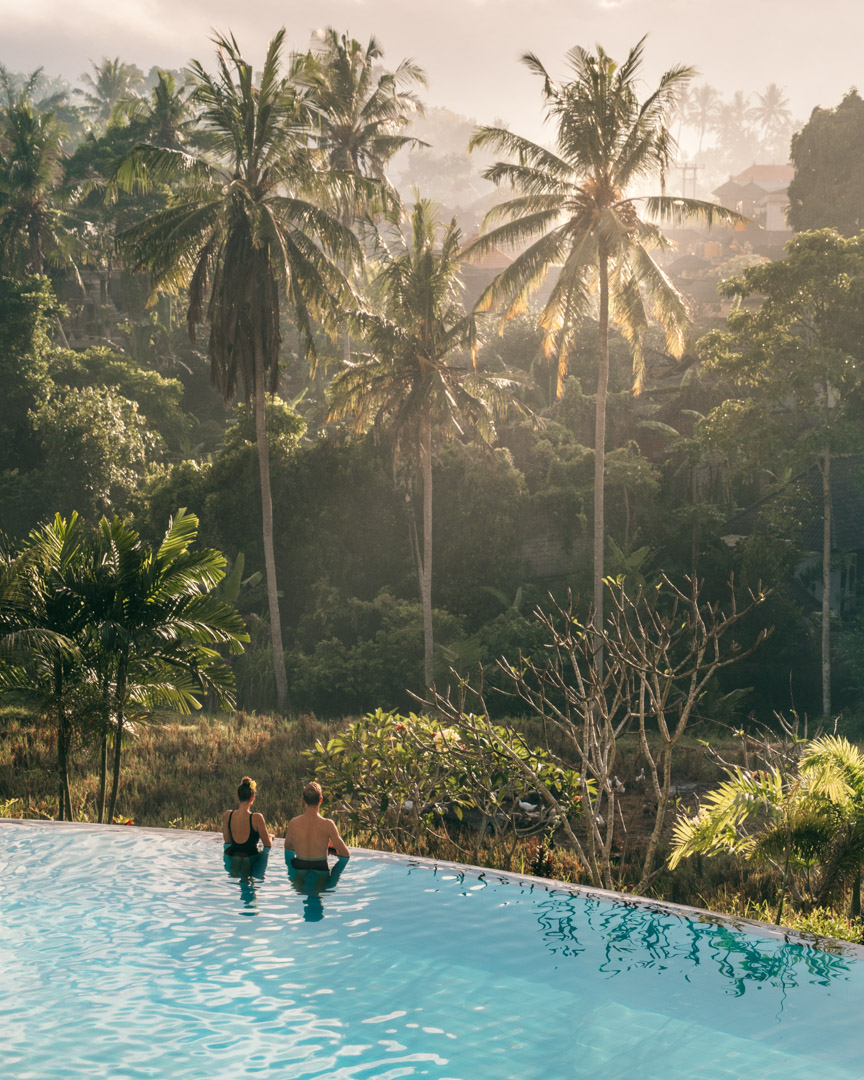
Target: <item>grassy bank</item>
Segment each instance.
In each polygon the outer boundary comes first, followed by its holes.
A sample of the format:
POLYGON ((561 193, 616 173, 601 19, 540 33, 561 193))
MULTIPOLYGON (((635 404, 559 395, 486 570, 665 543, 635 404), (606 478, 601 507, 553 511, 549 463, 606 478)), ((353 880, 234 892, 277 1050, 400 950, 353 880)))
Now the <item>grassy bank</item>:
MULTIPOLYGON (((253 776, 259 783, 259 806, 271 828, 282 826, 295 811, 297 793, 310 772, 302 751, 333 732, 336 726, 303 716, 291 720, 240 713, 227 716, 202 716, 140 726, 124 750, 117 818, 148 826, 191 828, 221 828, 221 812, 235 804, 237 783, 244 773, 253 776)), ((56 810, 53 747, 50 732, 21 710, 7 709, 0 712, 0 801, 20 800, 12 812, 41 817, 54 817, 56 810)), ((97 820, 96 803, 99 785, 97 747, 76 746, 71 781, 73 809, 78 820, 97 820)))

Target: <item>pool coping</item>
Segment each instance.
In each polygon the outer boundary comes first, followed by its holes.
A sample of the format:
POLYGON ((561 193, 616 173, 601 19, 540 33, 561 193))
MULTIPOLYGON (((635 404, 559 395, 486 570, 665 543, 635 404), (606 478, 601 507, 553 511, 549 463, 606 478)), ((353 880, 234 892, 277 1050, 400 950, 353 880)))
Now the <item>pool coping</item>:
MULTIPOLYGON (((432 870, 446 870, 469 875, 480 880, 486 879, 533 889, 537 887, 548 893, 562 893, 675 916, 803 946, 864 962, 864 945, 756 920, 611 890, 507 871, 407 854, 352 847, 352 853, 432 870)), ((174 837, 193 837, 222 842, 222 834, 215 831, 59 821, 0 817, 0 824, 40 828, 71 828, 89 832, 110 831, 119 832, 128 831, 174 837)), ((273 847, 285 849, 283 839, 274 838, 273 847)))

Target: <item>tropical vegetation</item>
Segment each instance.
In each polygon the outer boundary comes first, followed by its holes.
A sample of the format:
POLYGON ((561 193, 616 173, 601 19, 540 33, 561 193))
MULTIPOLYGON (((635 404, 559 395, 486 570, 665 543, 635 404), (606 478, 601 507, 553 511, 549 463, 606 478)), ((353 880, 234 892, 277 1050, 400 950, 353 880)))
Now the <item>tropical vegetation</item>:
POLYGON ((0 798, 5 813, 208 826, 241 757, 276 785, 318 771, 355 840, 548 874, 860 936, 860 748, 864 727, 860 558, 864 556, 861 424, 864 267, 854 181, 860 99, 852 94, 797 126, 783 86, 723 96, 680 64, 643 88, 644 40, 617 62, 601 48, 569 50, 562 77, 529 54, 550 145, 431 106, 422 67, 409 57, 390 64, 381 44, 327 28, 296 53, 279 31, 257 72, 231 33, 216 34, 214 59, 144 72, 116 57, 100 59, 76 89, 41 72, 0 72, 0 798), (755 160, 782 164, 792 154, 788 244, 703 193, 755 160), (183 767, 195 781, 170 817, 158 777, 183 767))

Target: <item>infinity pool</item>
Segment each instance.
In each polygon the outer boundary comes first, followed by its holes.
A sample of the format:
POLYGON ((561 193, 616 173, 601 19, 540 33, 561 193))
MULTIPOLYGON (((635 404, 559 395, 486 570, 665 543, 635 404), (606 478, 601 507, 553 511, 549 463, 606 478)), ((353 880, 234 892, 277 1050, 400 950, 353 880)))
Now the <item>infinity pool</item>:
POLYGON ((361 852, 352 857, 336 886, 300 893, 288 878, 280 848, 250 876, 235 877, 223 866, 221 840, 215 835, 4 821, 0 825, 0 1076, 5 1080, 238 1080, 242 1078, 360 1080, 426 1077, 436 1080, 770 1080, 860 1080, 864 1075, 864 959, 831 953, 636 904, 624 904, 512 879, 361 852))

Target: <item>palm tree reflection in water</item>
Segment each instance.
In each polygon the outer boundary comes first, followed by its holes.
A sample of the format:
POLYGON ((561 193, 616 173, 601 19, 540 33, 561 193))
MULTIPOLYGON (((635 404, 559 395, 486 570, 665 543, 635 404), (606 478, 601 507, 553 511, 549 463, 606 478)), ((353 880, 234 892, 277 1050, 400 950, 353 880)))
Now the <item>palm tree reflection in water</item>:
POLYGON ((850 966, 845 957, 803 944, 765 940, 722 923, 703 922, 644 907, 576 897, 566 904, 559 893, 540 903, 538 920, 545 948, 560 957, 576 957, 600 949, 598 970, 610 978, 629 971, 676 968, 688 982, 694 968, 712 963, 728 983, 727 993, 739 998, 756 984, 767 983, 781 991, 781 1000, 786 991, 805 982, 825 985, 850 976, 850 966))

